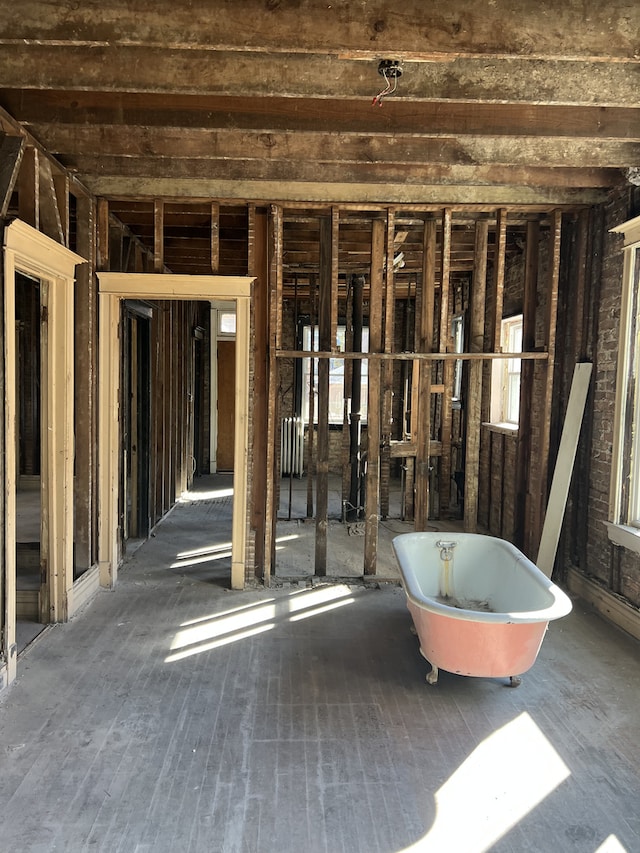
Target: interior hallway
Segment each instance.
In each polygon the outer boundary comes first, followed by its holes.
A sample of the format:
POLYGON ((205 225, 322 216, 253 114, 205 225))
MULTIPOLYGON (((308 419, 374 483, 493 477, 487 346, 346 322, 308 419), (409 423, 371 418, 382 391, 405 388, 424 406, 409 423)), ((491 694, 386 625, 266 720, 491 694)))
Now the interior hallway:
POLYGON ((277 588, 228 592, 229 550, 222 539, 232 500, 225 485, 216 496, 205 479, 198 493, 179 503, 150 540, 127 559, 114 592, 103 592, 71 623, 50 628, 21 656, 17 682, 0 697, 0 773, 1 849, 29 853, 49 851, 276 853, 395 853, 399 851, 635 851, 640 849, 640 658, 639 645, 578 604, 568 618, 552 624, 536 664, 518 689, 508 689, 501 680, 460 678, 442 671, 438 685, 429 687, 399 586, 278 581, 277 588))

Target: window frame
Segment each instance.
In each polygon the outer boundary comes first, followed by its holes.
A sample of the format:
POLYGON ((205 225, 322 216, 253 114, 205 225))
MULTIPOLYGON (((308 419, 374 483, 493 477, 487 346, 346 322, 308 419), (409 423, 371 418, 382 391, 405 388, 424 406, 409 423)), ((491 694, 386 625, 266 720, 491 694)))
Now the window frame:
MULTIPOLYGON (((519 408, 522 358, 496 358, 492 366, 491 401, 491 424, 514 430, 519 428, 519 408), (517 400, 517 416, 513 418, 513 412, 509 400, 513 401, 513 395, 517 400), (514 380, 517 375, 517 386, 514 380)), ((523 313, 519 313, 502 319, 500 332, 501 352, 522 352, 523 313), (515 349, 514 338, 514 331, 519 334, 519 347, 515 349)))
POLYGON ((624 238, 624 259, 619 331, 611 475, 609 499, 609 519, 607 523, 610 540, 640 553, 640 437, 637 432, 640 427, 640 216, 612 229, 612 233, 622 233, 624 238))

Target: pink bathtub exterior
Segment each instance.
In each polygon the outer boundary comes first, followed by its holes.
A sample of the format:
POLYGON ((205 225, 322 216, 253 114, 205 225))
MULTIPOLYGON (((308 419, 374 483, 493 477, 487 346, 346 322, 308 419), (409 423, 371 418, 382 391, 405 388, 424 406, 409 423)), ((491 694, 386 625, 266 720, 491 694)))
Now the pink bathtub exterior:
POLYGON ((410 611, 420 643, 420 652, 434 667, 461 675, 484 677, 514 677, 526 672, 535 662, 549 622, 570 613, 572 605, 568 597, 513 545, 503 540, 477 534, 416 532, 397 536, 393 542, 410 611), (439 598, 442 566, 440 544, 442 540, 454 542, 451 579, 456 595, 464 599, 488 600, 493 607, 490 611, 462 609, 448 605, 439 598))
POLYGON ((457 619, 453 616, 443 616, 418 607, 409 600, 407 604, 419 638, 421 653, 432 665, 452 673, 468 676, 489 677, 509 677, 523 674, 534 664, 548 625, 544 622, 518 624, 490 623, 457 619))

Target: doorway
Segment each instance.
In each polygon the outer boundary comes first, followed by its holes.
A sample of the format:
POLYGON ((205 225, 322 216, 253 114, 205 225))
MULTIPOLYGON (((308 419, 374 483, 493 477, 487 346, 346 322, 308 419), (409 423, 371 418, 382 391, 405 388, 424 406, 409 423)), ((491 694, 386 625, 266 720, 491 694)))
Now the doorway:
POLYGON ((151 384, 151 325, 152 309, 133 300, 125 300, 123 304, 122 348, 123 352, 121 383, 122 438, 123 444, 120 509, 123 555, 129 544, 129 550, 148 538, 151 529, 150 496, 150 452, 152 413, 151 384))
POLYGON ((235 367, 236 357, 234 340, 218 340, 217 347, 217 431, 216 468, 217 472, 224 473, 233 471, 234 453, 235 418, 235 367))
POLYGON ((249 397, 250 298, 253 276, 198 276, 163 274, 98 273, 100 330, 99 423, 100 444, 98 449, 101 474, 99 489, 99 562, 100 582, 103 587, 112 587, 116 581, 119 562, 121 557, 119 535, 120 420, 118 403, 120 391, 120 344, 118 332, 122 300, 133 299, 146 301, 165 300, 197 301, 222 299, 234 302, 236 310, 235 420, 231 584, 233 589, 243 589, 245 584, 247 496, 247 453, 249 397))
POLYGON ((4 563, 1 576, 3 595, 0 638, 0 683, 11 683, 17 674, 18 641, 17 637, 18 591, 17 551, 19 538, 26 538, 33 547, 32 564, 20 576, 32 575, 31 615, 43 624, 67 620, 73 609, 73 462, 74 410, 73 310, 75 269, 84 259, 17 219, 4 229, 4 283, 5 375, 13 380, 6 383, 4 476, 5 484, 4 520, 4 563), (30 532, 20 510, 25 508, 25 497, 31 497, 30 532))
POLYGON ((48 519, 43 501, 46 497, 46 484, 41 463, 42 443, 42 376, 46 374, 46 366, 41 363, 43 353, 42 338, 46 336, 46 312, 42 303, 43 284, 39 279, 17 272, 15 276, 15 324, 16 346, 15 379, 17 419, 15 456, 17 465, 16 476, 16 640, 19 653, 42 631, 48 619, 47 541, 43 534, 48 528, 48 519))

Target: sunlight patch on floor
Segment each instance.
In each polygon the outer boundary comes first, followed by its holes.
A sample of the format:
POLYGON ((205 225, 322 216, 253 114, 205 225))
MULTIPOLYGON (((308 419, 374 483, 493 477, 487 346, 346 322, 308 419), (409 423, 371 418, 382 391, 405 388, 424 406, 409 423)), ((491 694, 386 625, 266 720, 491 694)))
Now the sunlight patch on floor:
POLYGON ((294 622, 320 614, 354 602, 354 599, 349 588, 343 585, 337 585, 319 588, 305 595, 289 598, 288 605, 291 615, 289 621, 294 622))
MULTIPOLYGON (((170 564, 169 568, 174 569, 181 569, 193 566, 200 565, 232 557, 232 542, 224 542, 202 548, 186 551, 179 552, 176 556, 176 560, 170 564)), ((298 534, 292 534, 276 538, 276 550, 283 550, 283 544, 299 538, 298 534)))
POLYGON ((594 853, 630 853, 622 844, 615 835, 609 835, 601 845, 597 849, 594 853))
POLYGON ((256 604, 246 605, 189 621, 181 625, 170 644, 170 652, 164 660, 167 664, 272 630, 280 622, 292 622, 318 615, 354 602, 353 594, 347 585, 339 584, 297 591, 279 600, 272 599, 256 604))
POLYGON ((449 853, 453 850, 463 850, 467 853, 484 853, 570 776, 569 769, 529 714, 525 712, 486 738, 471 754, 435 794, 436 816, 433 826, 421 840, 404 849, 404 853, 449 853))
POLYGON ((178 503, 195 503, 208 500, 219 499, 233 496, 234 490, 231 486, 230 488, 220 488, 208 490, 187 490, 177 500, 178 503))

